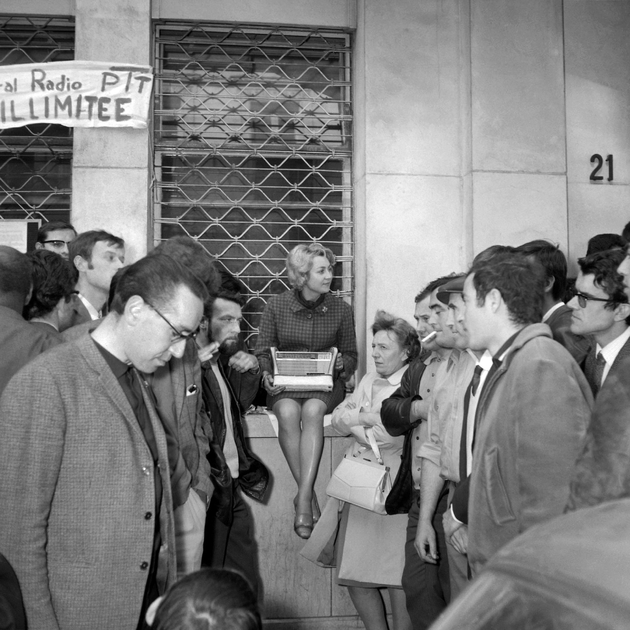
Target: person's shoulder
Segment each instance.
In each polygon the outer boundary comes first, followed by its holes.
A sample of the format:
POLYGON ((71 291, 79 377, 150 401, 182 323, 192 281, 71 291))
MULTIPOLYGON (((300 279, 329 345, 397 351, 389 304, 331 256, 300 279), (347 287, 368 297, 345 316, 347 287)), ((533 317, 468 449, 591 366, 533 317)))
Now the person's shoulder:
POLYGON ((342 313, 352 313, 352 307, 342 298, 331 293, 327 293, 324 300, 322 306, 342 313))

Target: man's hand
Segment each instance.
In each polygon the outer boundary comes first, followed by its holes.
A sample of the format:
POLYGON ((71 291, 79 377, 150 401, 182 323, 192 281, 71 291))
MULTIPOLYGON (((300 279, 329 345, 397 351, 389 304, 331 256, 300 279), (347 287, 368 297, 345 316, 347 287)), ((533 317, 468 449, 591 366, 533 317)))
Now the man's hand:
POLYGON ((209 344, 198 349, 198 355, 201 363, 204 363, 212 359, 213 355, 217 353, 220 345, 218 342, 210 342, 209 344))
POLYGON ((468 536, 468 528, 466 525, 462 525, 461 527, 456 530, 450 539, 450 543, 458 552, 462 554, 467 555, 468 536))
POLYGON ((452 509, 449 507, 443 515, 443 523, 445 535, 446 540, 449 541, 455 532, 460 528, 465 525, 455 519, 452 513, 452 509))
POLYGON ((414 544, 416 550, 423 561, 433 564, 437 564, 439 556, 437 549, 437 544, 435 532, 430 522, 419 521, 414 544))
POLYGON ((424 400, 414 400, 411 405, 410 420, 413 422, 419 419, 424 420, 428 418, 429 405, 428 401, 424 400))
POLYGON ((243 373, 250 371, 255 371, 259 370, 259 364, 257 358, 253 355, 240 350, 231 356, 228 362, 228 366, 232 368, 238 372, 243 373))

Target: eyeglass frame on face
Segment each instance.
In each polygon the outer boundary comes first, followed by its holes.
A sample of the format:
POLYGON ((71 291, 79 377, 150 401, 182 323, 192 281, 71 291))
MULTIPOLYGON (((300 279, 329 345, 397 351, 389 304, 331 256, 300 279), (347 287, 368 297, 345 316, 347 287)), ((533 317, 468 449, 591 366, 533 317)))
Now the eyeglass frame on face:
POLYGON ((60 248, 64 246, 66 246, 72 241, 66 241, 59 239, 55 239, 53 240, 45 240, 40 242, 43 244, 52 244, 52 246, 56 248, 60 248))
POLYGON ((585 294, 576 290, 574 293, 574 297, 576 297, 580 308, 586 308, 588 301, 593 301, 609 303, 614 303, 614 300, 610 299, 598 298, 585 294))
POLYGON ((176 336, 171 340, 170 344, 171 346, 183 341, 187 342, 190 339, 195 339, 199 333, 199 329, 189 333, 184 333, 173 326, 169 320, 153 305, 145 301, 146 304, 163 319, 176 334, 176 336))

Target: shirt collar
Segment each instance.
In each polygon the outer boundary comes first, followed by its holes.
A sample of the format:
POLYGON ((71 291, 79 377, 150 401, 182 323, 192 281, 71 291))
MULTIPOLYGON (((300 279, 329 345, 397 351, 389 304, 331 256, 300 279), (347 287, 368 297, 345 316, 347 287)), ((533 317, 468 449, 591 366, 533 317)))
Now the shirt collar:
POLYGON ((92 338, 93 342, 102 355, 108 365, 116 378, 119 379, 132 367, 119 359, 92 338))
POLYGON ((89 314, 92 320, 96 320, 101 318, 100 312, 96 310, 94 306, 83 296, 79 293, 77 293, 77 296, 81 301, 85 307, 89 314))
MULTIPOLYGON (((387 378, 381 380, 386 380, 389 384, 395 386, 399 386, 403 375, 409 366, 406 364, 401 368, 387 378)), ((378 379, 383 377, 377 376, 378 379)))
POLYGON ((607 364, 611 365, 615 360, 620 351, 630 337, 630 327, 603 348, 598 344, 596 344, 596 357, 600 350, 607 364))

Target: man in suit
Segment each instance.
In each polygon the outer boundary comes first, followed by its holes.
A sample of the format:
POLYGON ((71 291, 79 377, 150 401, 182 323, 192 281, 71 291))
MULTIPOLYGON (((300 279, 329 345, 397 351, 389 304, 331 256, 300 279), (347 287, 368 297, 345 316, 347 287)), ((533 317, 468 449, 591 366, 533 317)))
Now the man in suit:
POLYGON ((29 301, 32 291, 31 265, 28 256, 9 246, 0 246, 0 345, 2 356, 0 362, 0 394, 13 376, 31 360, 46 350, 59 344, 59 340, 25 321, 22 315, 25 304, 29 301))
POLYGON ((546 275, 542 322, 547 324, 551 329, 553 338, 567 349, 578 363, 582 364, 589 351, 591 344, 590 338, 571 332, 572 310, 562 301, 567 289, 567 262, 565 256, 558 246, 544 240, 534 240, 518 247, 513 250, 541 263, 546 275))
POLYGON ((180 264, 164 255, 144 258, 125 270, 119 279, 110 313, 92 334, 62 345, 31 362, 9 383, 0 401, 0 548, 14 568, 21 585, 30 630, 132 630, 142 627, 145 608, 177 577, 169 457, 165 431, 155 409, 152 391, 144 378, 175 356, 182 356, 186 342, 198 327, 207 293, 202 283, 180 264))
POLYGON ((580 269, 576 281, 576 294, 568 304, 572 311, 571 331, 577 334, 592 336, 595 343, 584 364, 584 372, 595 396, 611 372, 617 370, 624 357, 630 355, 630 304, 624 290, 623 277, 616 271, 626 255, 622 250, 614 249, 589 255, 578 260, 580 269))
POLYGON ((204 566, 235 569, 246 575, 256 593, 259 581, 256 560, 256 552, 250 511, 243 500, 241 492, 258 501, 263 500, 269 482, 269 474, 265 466, 251 453, 245 440, 242 424, 242 415, 253 401, 258 391, 261 377, 257 358, 246 350, 239 341, 244 301, 241 282, 224 272, 222 283, 216 296, 210 296, 204 308, 204 317, 198 338, 203 371, 203 396, 213 436, 210 454, 214 491, 207 517, 203 559, 204 566))
MULTIPOLYGON (((628 455, 630 451, 630 356, 627 351, 627 342, 614 361, 597 396, 590 425, 587 434, 585 447, 576 464, 571 486, 571 492, 566 510, 573 510, 596 505, 604 502, 630 497, 630 461, 628 455)), ((627 247, 617 270, 621 276, 625 296, 630 300, 630 258, 627 247)))
POLYGON ((418 542, 420 515, 422 509, 421 488, 423 482, 423 450, 428 439, 427 421, 432 404, 439 373, 448 366, 454 342, 453 335, 446 325, 447 305, 437 299, 438 290, 453 277, 447 276, 434 280, 416 296, 415 318, 420 339, 434 332, 434 338, 423 344, 423 351, 429 351, 428 355, 413 362, 402 378, 401 385, 392 396, 384 401, 381 410, 381 417, 386 430, 392 435, 404 435, 403 460, 392 491, 395 501, 388 499, 387 508, 389 513, 409 512, 405 548, 405 562, 402 579, 407 608, 414 630, 423 630, 432 624, 449 602, 449 577, 446 547, 441 525, 441 515, 446 505, 446 493, 437 478, 436 493, 425 501, 424 508, 429 522, 425 529, 431 538, 433 556, 425 561, 421 556, 418 542))
POLYGON ((99 319, 103 314, 103 309, 107 302, 111 281, 116 271, 124 266, 124 240, 102 230, 92 230, 80 234, 69 244, 69 258, 78 271, 78 280, 76 288, 78 293, 71 326, 99 319))
POLYGON ((507 252, 474 264, 464 283, 465 321, 471 350, 489 350, 494 363, 486 378, 476 412, 476 428, 470 485, 468 536, 468 559, 474 577, 494 553, 526 529, 562 513, 569 495, 569 485, 575 462, 582 449, 592 403, 591 390, 578 365, 565 348, 551 339, 549 327, 541 323, 545 278, 543 267, 517 254, 507 252))

